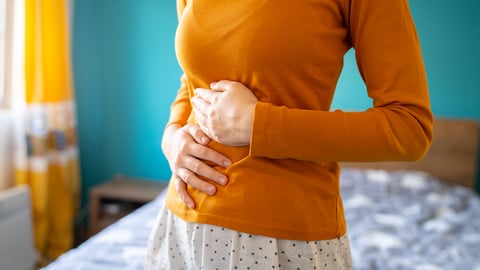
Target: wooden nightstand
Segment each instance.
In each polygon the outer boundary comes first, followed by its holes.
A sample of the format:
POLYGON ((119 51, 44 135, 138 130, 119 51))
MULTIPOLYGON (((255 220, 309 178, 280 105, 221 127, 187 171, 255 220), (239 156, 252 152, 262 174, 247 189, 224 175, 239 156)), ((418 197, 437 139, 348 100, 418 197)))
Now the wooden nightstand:
POLYGON ((111 180, 91 188, 89 193, 90 199, 89 208, 90 212, 89 225, 89 234, 92 235, 97 233, 104 228, 146 203, 156 198, 167 185, 167 182, 145 180, 128 178, 122 176, 118 176, 111 180))

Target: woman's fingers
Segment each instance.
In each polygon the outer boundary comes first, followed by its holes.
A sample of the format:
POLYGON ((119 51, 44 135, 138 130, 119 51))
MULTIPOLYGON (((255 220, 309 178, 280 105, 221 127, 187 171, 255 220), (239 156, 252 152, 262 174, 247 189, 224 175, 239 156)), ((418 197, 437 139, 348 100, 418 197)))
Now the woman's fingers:
MULTIPOLYGON (((197 179, 203 182, 208 183, 203 180, 199 179, 198 176, 211 180, 221 185, 226 185, 228 180, 226 176, 211 166, 205 163, 206 161, 210 161, 224 167, 228 167, 231 162, 222 155, 207 147, 199 144, 189 145, 193 150, 188 151, 189 154, 179 155, 172 159, 172 167, 177 175, 188 183, 192 181, 193 186, 197 187, 196 183, 197 179), (196 177, 191 181, 193 176, 196 177)), ((207 190, 204 188, 199 188, 203 191, 207 190)))
POLYGON ((224 80, 212 83, 210 89, 199 88, 195 89, 195 95, 192 99, 192 105, 200 127, 211 139, 223 144, 233 146, 245 146, 250 144, 251 140, 251 135, 255 106, 258 101, 252 90, 239 82, 224 80))
POLYGON ((186 184, 192 186, 192 187, 210 195, 215 195, 217 189, 216 189, 215 185, 213 185, 199 178, 196 174, 189 170, 184 168, 179 168, 177 171, 177 176, 181 178, 186 184))
POLYGON ((188 193, 187 186, 187 184, 181 179, 177 176, 174 176, 174 180, 175 188, 177 193, 185 204, 191 209, 195 209, 196 207, 196 205, 194 201, 190 196, 188 193))
POLYGON ((193 97, 191 100, 193 105, 193 109, 198 123, 197 129, 198 128, 203 132, 205 133, 208 138, 212 138, 213 134, 209 134, 209 130, 205 127, 209 126, 207 122, 206 121, 208 120, 207 111, 209 110, 209 106, 211 106, 211 104, 206 102, 200 98, 198 97, 193 97))
POLYGON ((197 121, 200 128, 208 137, 217 140, 216 136, 209 127, 213 126, 212 121, 218 117, 215 113, 214 105, 218 96, 221 92, 211 91, 213 90, 203 89, 200 88, 195 90, 195 96, 191 100, 197 121))
POLYGON ((210 103, 214 103, 218 97, 218 94, 224 91, 222 90, 224 89, 217 88, 216 91, 212 91, 212 89, 196 88, 194 91, 195 96, 199 97, 206 102, 210 103))
POLYGON ((190 150, 191 155, 198 158, 202 160, 209 161, 214 163, 225 168, 230 166, 231 165, 231 161, 225 156, 214 150, 206 146, 200 145, 196 144, 198 145, 191 145, 191 152, 190 150))
POLYGON ((235 84, 239 84, 238 83, 237 81, 223 80, 219 80, 221 81, 213 82, 209 85, 211 89, 217 91, 222 91, 231 90, 235 84))
MULTIPOLYGON (((209 161, 226 168, 231 165, 231 161, 227 157, 212 149, 204 145, 198 144, 189 144, 189 148, 185 150, 189 153, 187 154, 203 160, 209 161)), ((210 140, 202 130, 196 125, 187 125, 184 129, 185 132, 194 138, 194 140, 203 140, 204 135, 210 142, 210 140)))
MULTIPOLYGON (((203 162, 195 158, 189 157, 191 158, 186 158, 185 163, 189 164, 184 167, 192 172, 196 175, 198 175, 208 179, 212 180, 221 185, 226 185, 228 180, 226 176, 203 162)), ((184 179, 186 178, 181 177, 184 179)))
POLYGON ((187 133, 198 143, 203 145, 207 145, 211 140, 200 128, 198 125, 190 124, 188 124, 183 127, 183 130, 187 133))
POLYGON ((202 114, 203 115, 207 115, 211 112, 212 104, 213 103, 208 102, 200 97, 201 96, 195 96, 193 97, 192 97, 191 101, 194 106, 192 107, 194 108, 196 113, 198 112, 202 114))
POLYGON ((167 153, 175 184, 175 189, 182 200, 191 210, 197 206, 188 192, 188 185, 209 195, 214 195, 217 191, 216 182, 220 185, 226 185, 228 181, 227 176, 214 168, 209 162, 219 165, 223 167, 227 167, 231 165, 231 161, 225 156, 207 146, 211 139, 202 131, 198 125, 188 124, 175 130, 175 126, 171 126, 172 132, 166 132, 163 145, 165 153, 167 153), (207 179, 215 182, 206 181, 207 179))

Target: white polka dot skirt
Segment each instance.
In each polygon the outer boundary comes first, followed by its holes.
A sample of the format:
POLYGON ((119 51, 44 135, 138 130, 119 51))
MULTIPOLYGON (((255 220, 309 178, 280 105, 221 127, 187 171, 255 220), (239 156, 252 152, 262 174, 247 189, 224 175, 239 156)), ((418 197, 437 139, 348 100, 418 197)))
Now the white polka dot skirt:
POLYGON ((154 226, 149 240, 145 265, 145 269, 150 270, 159 269, 188 270, 203 269, 207 270, 246 269, 336 269, 352 269, 352 263, 348 235, 336 239, 316 241, 306 241, 286 240, 244 233, 220 227, 205 224, 189 223, 182 220, 163 207, 154 226))

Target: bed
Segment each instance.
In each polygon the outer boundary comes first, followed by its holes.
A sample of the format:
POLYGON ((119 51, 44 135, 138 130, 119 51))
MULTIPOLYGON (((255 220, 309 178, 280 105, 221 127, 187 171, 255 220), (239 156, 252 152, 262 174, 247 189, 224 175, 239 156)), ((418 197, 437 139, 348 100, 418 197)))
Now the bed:
MULTIPOLYGON (((347 163, 342 164, 341 187, 355 269, 480 269, 480 198, 473 189, 477 175, 479 126, 475 121, 440 119, 435 122, 435 138, 431 149, 423 161, 415 163, 404 163, 400 162, 359 164, 347 163)), ((157 212, 163 204, 164 192, 155 199, 88 240, 78 247, 64 254, 44 269, 94 270, 107 269, 142 269, 146 243, 157 212)))

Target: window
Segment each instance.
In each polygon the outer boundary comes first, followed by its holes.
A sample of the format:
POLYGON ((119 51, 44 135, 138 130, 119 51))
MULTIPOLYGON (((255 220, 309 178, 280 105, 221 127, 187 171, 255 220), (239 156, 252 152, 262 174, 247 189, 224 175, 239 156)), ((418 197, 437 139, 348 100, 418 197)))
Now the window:
POLYGON ((25 0, 0 0, 0 109, 11 109, 14 104, 24 100, 24 87, 25 75, 24 71, 25 53, 25 0))
POLYGON ((0 0, 0 107, 3 107, 6 103, 5 99, 6 99, 5 78, 6 52, 6 25, 7 21, 6 10, 7 10, 6 5, 6 0, 0 0))

